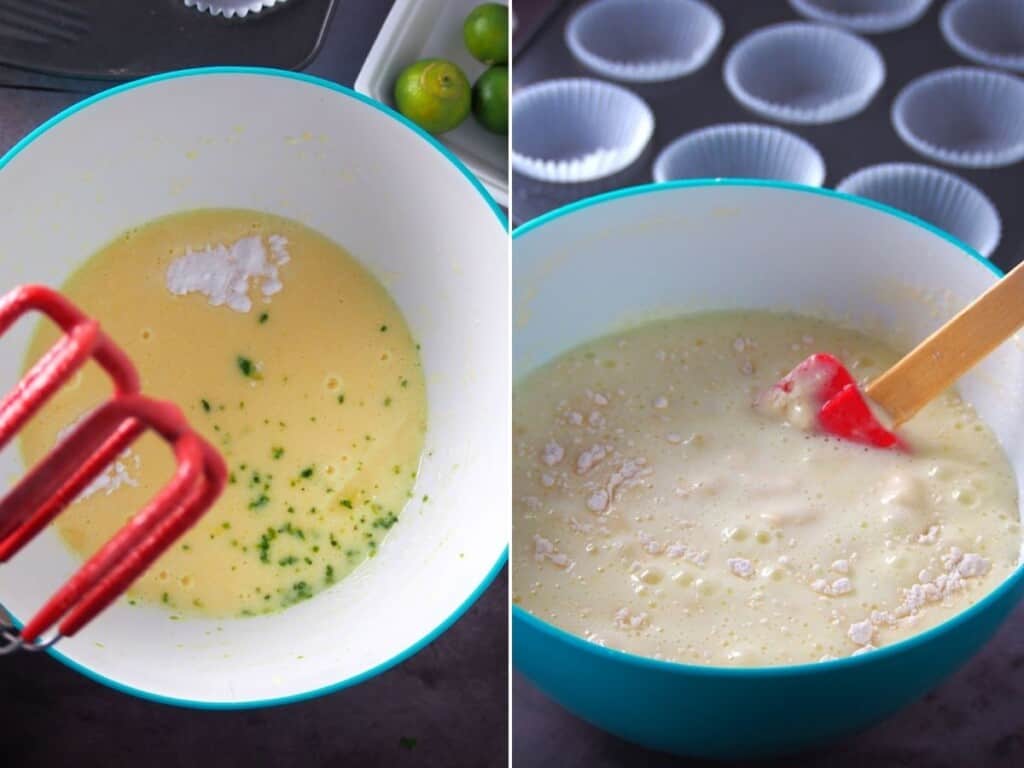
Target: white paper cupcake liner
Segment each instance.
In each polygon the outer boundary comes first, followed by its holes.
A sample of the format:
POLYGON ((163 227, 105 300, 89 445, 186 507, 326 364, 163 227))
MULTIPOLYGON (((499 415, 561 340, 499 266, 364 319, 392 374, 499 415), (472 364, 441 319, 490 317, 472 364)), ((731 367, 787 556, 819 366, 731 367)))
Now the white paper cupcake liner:
POLYGON ((802 138, 788 131, 772 126, 757 124, 724 124, 707 127, 681 136, 663 149, 654 163, 653 177, 657 181, 688 178, 748 178, 780 180, 820 187, 825 177, 825 163, 817 149, 802 138))
POLYGON ((700 0, 593 0, 574 13, 566 28, 566 43, 575 58, 588 68, 608 78, 633 82, 652 82, 668 80, 691 73, 705 64, 719 43, 723 33, 723 23, 717 12, 700 0))
POLYGON ((184 0, 185 5, 215 16, 222 16, 229 19, 234 18, 243 18, 281 4, 288 2, 288 0, 184 0))
POLYGON ((894 102, 891 116, 896 132, 909 146, 924 156, 954 166, 973 168, 999 167, 1012 164, 1024 158, 1024 81, 1012 76, 978 68, 961 67, 937 71, 914 80, 903 89, 894 102))
POLYGON ((871 166, 856 172, 842 181, 837 187, 839 191, 875 200, 906 212, 932 224, 947 232, 987 257, 995 250, 1001 238, 1001 222, 998 212, 988 197, 976 187, 955 174, 926 165, 902 163, 871 166))
POLYGON ((952 48, 966 58, 984 65, 1024 72, 1024 3, 1020 0, 953 0, 944 7, 940 19, 940 27, 945 38, 952 48))
POLYGON ((575 183, 589 181, 613 174, 627 167, 638 159, 652 136, 655 122, 653 112, 643 100, 625 88, 597 80, 578 78, 546 81, 513 92, 511 116, 515 129, 512 134, 512 166, 518 172, 538 180, 560 183, 575 183))
POLYGON ((779 121, 802 124, 835 122, 852 116, 863 110, 875 95, 885 80, 885 66, 882 57, 870 43, 848 32, 822 24, 791 22, 766 27, 745 37, 729 52, 724 69, 725 83, 738 102, 754 112, 779 121))
POLYGON ((875 34, 893 31, 907 27, 917 22, 925 13, 931 4, 931 0, 790 0, 790 4, 795 11, 808 18, 821 22, 840 26, 863 34, 875 34))

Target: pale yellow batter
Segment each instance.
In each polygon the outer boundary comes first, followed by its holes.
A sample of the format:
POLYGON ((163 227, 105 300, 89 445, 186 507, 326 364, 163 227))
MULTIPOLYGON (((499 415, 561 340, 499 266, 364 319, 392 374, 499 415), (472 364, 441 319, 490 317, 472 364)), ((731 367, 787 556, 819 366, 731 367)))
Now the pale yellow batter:
POLYGON ((930 405, 900 431, 911 452, 882 451, 807 433, 801 419, 793 424, 752 407, 759 394, 812 352, 832 351, 860 378, 871 379, 898 357, 890 348, 864 336, 811 318, 764 313, 710 313, 651 324, 578 347, 529 375, 514 390, 514 488, 513 601, 540 617, 596 643, 660 659, 723 666, 760 666, 807 662, 865 652, 914 634, 958 613, 998 585, 1018 564, 1021 542, 1015 479, 999 444, 969 405, 952 392, 930 405))
MULTIPOLYGON (((215 507, 135 584, 130 598, 164 603, 175 613, 194 612, 221 617, 271 612, 309 597, 342 578, 376 552, 388 530, 396 523, 414 485, 426 426, 425 388, 417 347, 400 312, 380 283, 341 247, 297 222, 253 211, 199 210, 167 217, 129 231, 92 257, 61 289, 99 322, 137 364, 146 394, 178 403, 192 424, 222 452, 231 472, 228 486, 215 507), (186 252, 253 237, 267 247, 284 242, 290 259, 279 268, 277 292, 265 296, 253 281, 248 312, 212 304, 204 294, 173 295, 168 287, 168 267, 186 252)), ((60 533, 71 548, 85 557, 105 542, 173 473, 173 459, 161 440, 147 435, 57 521, 60 533)), ((92 364, 22 432, 22 449, 30 465, 52 448, 61 432, 110 394, 108 379, 92 364)), ((27 358, 34 361, 53 341, 56 334, 47 325, 36 334, 27 358)))

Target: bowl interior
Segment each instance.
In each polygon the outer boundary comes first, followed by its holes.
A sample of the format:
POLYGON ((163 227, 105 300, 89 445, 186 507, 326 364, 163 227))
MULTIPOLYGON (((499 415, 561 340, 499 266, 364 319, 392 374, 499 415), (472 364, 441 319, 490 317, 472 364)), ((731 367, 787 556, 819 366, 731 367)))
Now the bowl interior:
MULTIPOLYGON (((503 559, 507 538, 508 461, 507 394, 507 243, 503 220, 477 183, 421 133, 367 99, 313 78, 266 71, 222 69, 162 76, 89 100, 85 108, 50 123, 11 153, 0 175, 0 191, 7 202, 0 213, 6 237, 0 249, 0 286, 35 281, 59 286, 75 266, 123 229, 172 212, 199 207, 247 207, 296 218, 342 244, 387 286, 421 344, 429 398, 429 425, 423 462, 412 500, 377 555, 347 579, 313 599, 273 616, 240 620, 169 620, 165 610, 119 603, 74 638, 60 642, 58 653, 77 666, 113 685, 156 698, 209 706, 231 706, 285 699, 356 681, 417 649, 458 614, 485 587, 503 559)), ((54 533, 48 531, 0 570, 0 602, 24 621, 78 565, 54 533)), ((32 322, 22 321, 3 339, 0 385, 7 389, 17 380, 32 322)), ((14 450, 0 454, 0 470, 9 482, 24 470, 14 450)))
MULTIPOLYGON (((685 182, 635 189, 607 196, 602 203, 571 206, 516 230, 513 265, 513 375, 516 379, 561 353, 585 341, 646 320, 711 309, 767 309, 802 312, 830 318, 888 339, 909 349, 997 279, 992 267, 934 228, 876 204, 817 189, 780 184, 724 180, 685 182)), ((960 389, 995 431, 1020 481, 1024 471, 1024 360, 1020 339, 1011 339, 995 351, 961 381, 960 389)))

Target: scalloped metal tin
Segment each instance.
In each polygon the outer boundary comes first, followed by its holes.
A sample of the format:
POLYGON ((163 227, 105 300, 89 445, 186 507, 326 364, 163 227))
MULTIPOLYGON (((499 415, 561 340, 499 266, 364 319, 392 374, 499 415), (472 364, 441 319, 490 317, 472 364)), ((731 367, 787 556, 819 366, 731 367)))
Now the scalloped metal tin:
POLYGON ((268 9, 285 4, 290 0, 184 0, 185 5, 201 12, 205 12, 215 16, 221 16, 228 19, 237 18, 243 19, 249 16, 258 14, 268 9))

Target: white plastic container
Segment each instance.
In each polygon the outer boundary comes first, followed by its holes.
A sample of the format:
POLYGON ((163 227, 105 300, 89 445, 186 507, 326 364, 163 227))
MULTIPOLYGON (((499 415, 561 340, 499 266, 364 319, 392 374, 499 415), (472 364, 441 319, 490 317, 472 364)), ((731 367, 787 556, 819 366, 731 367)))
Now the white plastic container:
MULTIPOLYGON (((463 20, 481 0, 396 0, 355 82, 355 90, 394 108, 393 87, 403 69, 420 59, 438 57, 450 60, 462 69, 472 84, 487 68, 473 58, 466 49, 463 40, 463 20)), ((447 147, 477 176, 499 204, 508 206, 508 137, 486 131, 471 114, 459 128, 436 137, 447 147)))

